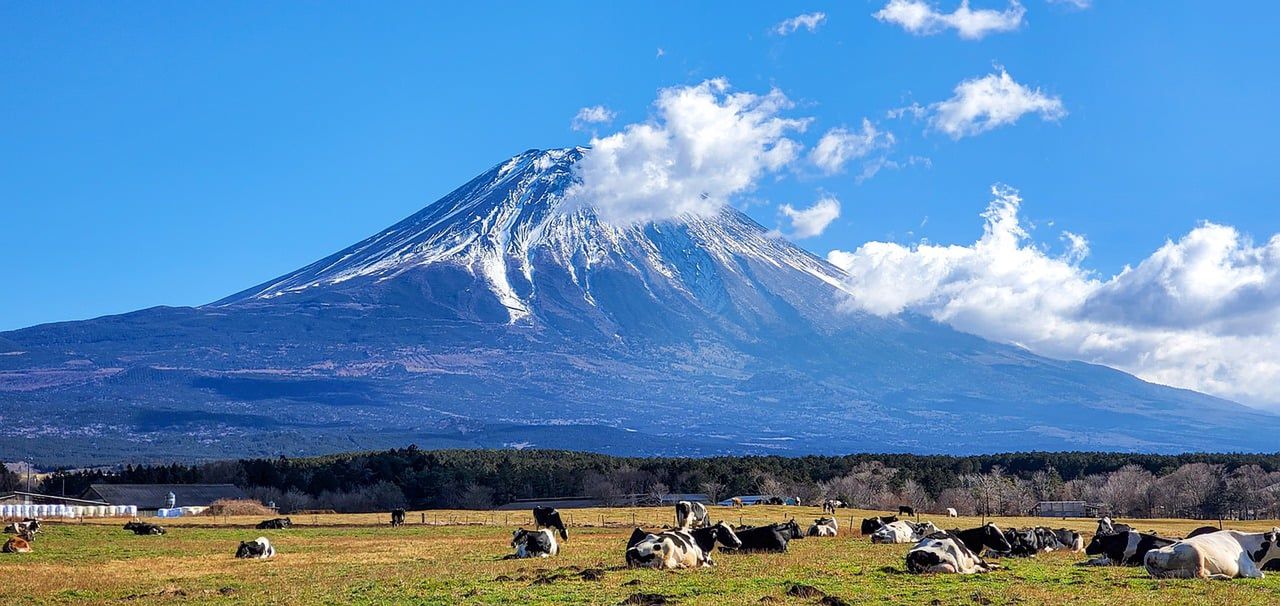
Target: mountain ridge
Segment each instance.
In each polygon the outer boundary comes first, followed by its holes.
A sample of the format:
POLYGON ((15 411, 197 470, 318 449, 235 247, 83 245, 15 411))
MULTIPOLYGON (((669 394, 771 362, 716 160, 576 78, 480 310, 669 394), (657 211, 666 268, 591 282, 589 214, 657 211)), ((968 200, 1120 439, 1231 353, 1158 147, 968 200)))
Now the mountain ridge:
POLYGON ((882 317, 845 311, 842 271, 768 231, 735 208, 669 222, 617 226, 599 222, 589 204, 565 203, 583 147, 519 153, 396 224, 314 263, 201 307, 154 308, 91 320, 43 325, 0 334, 11 355, 0 355, 0 457, 49 456, 49 444, 63 449, 67 462, 107 462, 127 456, 170 458, 300 454, 392 446, 568 447, 622 454, 825 453, 871 451, 961 454, 997 450, 1091 448, 1164 452, 1267 449, 1280 418, 1218 398, 1147 383, 1111 368, 1043 358, 1014 346, 992 343, 917 316, 882 317))

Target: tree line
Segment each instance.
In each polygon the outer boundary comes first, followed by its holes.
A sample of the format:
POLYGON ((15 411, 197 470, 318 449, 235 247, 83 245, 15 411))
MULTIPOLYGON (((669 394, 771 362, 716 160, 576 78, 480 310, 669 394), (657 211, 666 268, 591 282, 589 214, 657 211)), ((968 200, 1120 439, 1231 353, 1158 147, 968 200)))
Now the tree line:
POLYGON ((622 457, 580 452, 540 450, 422 450, 414 446, 402 449, 302 458, 248 459, 188 465, 132 465, 114 470, 62 471, 43 478, 41 492, 78 496, 93 483, 234 483, 264 502, 274 502, 284 512, 312 509, 343 511, 379 511, 397 507, 485 509, 521 498, 586 496, 617 504, 636 494, 705 493, 716 501, 736 495, 761 494, 798 497, 807 503, 835 497, 857 507, 888 510, 906 503, 926 512, 953 507, 963 514, 1024 515, 1040 500, 1082 500, 1103 505, 1112 515, 1128 517, 1275 517, 1280 507, 1280 455, 1220 454, 1155 455, 1085 452, 1037 452, 966 456, 891 454, 859 454, 843 456, 726 456, 699 458, 622 457))

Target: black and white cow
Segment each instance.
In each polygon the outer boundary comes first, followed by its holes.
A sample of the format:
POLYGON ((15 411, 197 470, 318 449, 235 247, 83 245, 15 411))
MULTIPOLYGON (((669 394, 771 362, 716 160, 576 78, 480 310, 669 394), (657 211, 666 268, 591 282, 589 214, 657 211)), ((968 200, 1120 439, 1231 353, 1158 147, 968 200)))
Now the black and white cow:
POLYGON ((914 517, 915 513, 913 507, 905 505, 900 505, 898 508, 898 515, 901 515, 910 517, 914 517))
POLYGON ((714 566, 711 554, 717 544, 734 549, 741 549, 742 543, 733 530, 722 521, 712 526, 690 530, 676 529, 653 534, 637 528, 629 540, 625 558, 628 565, 666 569, 705 567, 714 566))
POLYGON ((1204 578, 1208 579, 1261 578, 1265 576, 1262 569, 1269 561, 1280 559, 1280 528, 1274 528, 1268 533, 1248 533, 1226 530, 1201 535, 1148 551, 1143 559, 1146 570, 1151 576, 1161 578, 1204 578))
POLYGON ((764 526, 740 528, 733 530, 741 543, 741 547, 735 549, 720 547, 723 551, 744 553, 761 552, 786 552, 790 541, 802 536, 799 526, 793 520, 782 524, 772 524, 764 526))
POLYGON ((558 531, 562 540, 567 542, 567 530, 561 518, 560 512, 554 508, 538 506, 533 508, 533 514, 536 529, 550 528, 558 531))
POLYGON ((967 547, 963 540, 951 533, 945 532, 936 532, 925 537, 909 550, 906 555, 906 569, 912 573, 947 573, 970 574, 989 572, 997 567, 986 562, 975 552, 967 547))
POLYGON ((1011 551, 1012 548, 1003 531, 993 523, 988 523, 982 526, 965 530, 949 530, 949 534, 961 540, 965 547, 975 554, 981 554, 986 549, 1002 553, 1011 551))
POLYGON ((265 537, 259 537, 253 541, 246 541, 240 543, 235 554, 235 558, 250 559, 267 559, 275 556, 276 552, 270 541, 265 537))
POLYGON ((904 520, 900 520, 888 524, 871 534, 871 542, 878 544, 889 544, 912 543, 918 542, 926 536, 941 531, 929 521, 917 524, 904 520))
POLYGON ((406 510, 404 509, 398 508, 391 511, 391 525, 394 527, 398 527, 404 525, 406 520, 406 510))
POLYGON ((127 523, 123 526, 123 529, 132 532, 136 535, 162 535, 167 532, 163 527, 158 525, 135 520, 127 523))
POLYGON ((1131 530, 1112 534, 1095 534, 1085 550, 1086 555, 1098 556, 1086 562, 1087 565, 1116 565, 1135 566, 1143 564, 1145 555, 1151 550, 1171 545, 1177 541, 1153 535, 1140 533, 1131 530))
POLYGON ((880 516, 861 520, 860 533, 865 536, 873 534, 876 531, 888 524, 898 521, 897 516, 880 516))
POLYGON ((823 503, 822 507, 824 513, 834 515, 837 509, 845 506, 843 501, 835 499, 826 499, 823 503))
POLYGON ((1078 532, 1063 528, 1052 530, 1058 543, 1062 545, 1062 548, 1075 552, 1083 552, 1085 548, 1082 535, 1078 532))
POLYGON ((1109 517, 1104 517, 1098 520, 1098 526, 1096 534, 1116 534, 1133 530, 1130 525, 1114 523, 1109 517))
POLYGON ((704 504, 696 502, 684 501, 680 501, 675 505, 676 523, 676 527, 681 529, 698 528, 706 527, 710 525, 707 509, 704 504))
POLYGON ((513 532, 511 546, 516 550, 515 554, 517 558, 548 557, 558 555, 558 544, 555 538, 555 534, 549 529, 542 529, 531 531, 520 528, 513 532))
POLYGON ((838 522, 834 516, 828 517, 817 518, 814 523, 808 528, 807 536, 814 537, 833 537, 838 536, 838 522))
POLYGON ((11 534, 20 534, 28 533, 33 535, 40 531, 40 523, 38 519, 34 518, 26 518, 20 522, 13 522, 4 528, 4 533, 11 534))
POLYGON ((262 521, 256 525, 256 529, 286 529, 292 526, 291 518, 286 517, 284 518, 276 518, 262 521))

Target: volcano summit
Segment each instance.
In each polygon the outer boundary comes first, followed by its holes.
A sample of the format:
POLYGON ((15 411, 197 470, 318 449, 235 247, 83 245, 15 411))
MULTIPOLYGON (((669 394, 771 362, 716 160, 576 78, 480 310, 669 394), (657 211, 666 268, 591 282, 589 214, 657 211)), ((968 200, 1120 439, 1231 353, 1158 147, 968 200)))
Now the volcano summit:
POLYGON ((1159 452, 1273 449, 1280 418, 1218 398, 1148 383, 1108 367, 1047 359, 912 316, 885 318, 847 311, 844 272, 782 239, 731 207, 677 221, 619 226, 599 221, 590 205, 571 201, 577 163, 586 149, 528 151, 503 162, 398 224, 313 264, 203 307, 162 307, 84 321, 48 324, 0 334, 0 456, 33 457, 46 464, 107 462, 124 459, 296 455, 401 445, 570 448, 622 454, 819 453, 886 450, 925 453, 1099 449, 1159 452))

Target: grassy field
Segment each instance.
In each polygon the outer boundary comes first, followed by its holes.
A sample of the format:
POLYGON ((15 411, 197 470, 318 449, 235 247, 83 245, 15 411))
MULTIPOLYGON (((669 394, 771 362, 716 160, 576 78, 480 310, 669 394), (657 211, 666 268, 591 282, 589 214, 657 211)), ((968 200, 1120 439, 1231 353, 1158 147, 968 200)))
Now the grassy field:
MULTIPOLYGON (((810 604, 868 603, 917 604, 1280 604, 1280 573, 1266 579, 1223 582, 1149 579, 1142 569, 1076 567, 1083 554, 1054 552, 1031 559, 1002 560, 1007 569, 982 576, 919 576, 903 573, 904 545, 873 545, 847 528, 849 521, 872 513, 842 509, 840 538, 796 540, 789 553, 773 555, 716 555, 716 569, 676 571, 633 570, 622 567, 622 552, 633 522, 652 528, 671 521, 668 509, 577 510, 570 513, 570 538, 556 559, 504 560, 512 528, 532 523, 529 512, 413 512, 405 528, 390 529, 385 515, 295 515, 293 530, 259 531, 251 528, 258 518, 195 518, 162 521, 170 530, 165 536, 136 536, 119 529, 124 520, 95 520, 78 523, 49 523, 38 537, 34 553, 0 556, 0 604, 170 603, 339 604, 617 604, 643 593, 683 605, 810 604), (235 560, 232 556, 238 541, 268 535, 280 554, 269 561, 235 560)), ((821 513, 815 508, 753 507, 737 510, 713 508, 713 519, 751 523, 797 518, 803 525, 821 513)), ((1142 520, 1134 526, 1179 536, 1203 523, 1184 520, 1142 520)), ((1090 532, 1095 525, 1091 519, 1049 523, 1090 532)), ((1046 520, 1006 517, 995 521, 1004 526, 1026 526, 1046 520)), ((1271 529, 1271 522, 1245 522, 1232 527, 1253 530, 1271 529)), ((980 520, 961 517, 953 526, 972 527, 980 520)), ((946 518, 923 516, 949 528, 946 518)))

